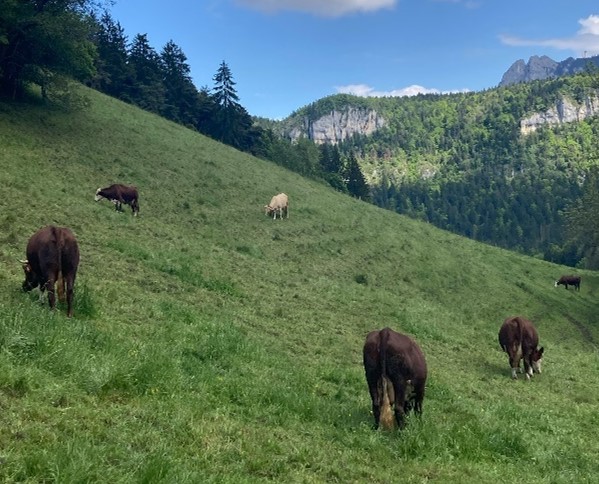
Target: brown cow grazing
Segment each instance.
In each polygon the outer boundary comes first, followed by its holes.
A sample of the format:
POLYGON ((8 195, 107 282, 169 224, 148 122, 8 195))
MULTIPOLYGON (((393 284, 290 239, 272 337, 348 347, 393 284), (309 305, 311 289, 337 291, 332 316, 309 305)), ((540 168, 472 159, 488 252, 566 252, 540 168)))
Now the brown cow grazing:
POLYGON ((372 402, 372 409, 374 416, 376 429, 382 423, 385 428, 390 427, 385 422, 385 414, 394 405, 395 419, 399 428, 405 426, 405 415, 413 408, 417 414, 421 414, 427 375, 427 367, 424 355, 418 345, 410 337, 394 331, 389 328, 385 328, 379 331, 372 331, 367 335, 363 351, 363 358, 366 378, 372 402))
POLYGON ((25 280, 22 286, 23 290, 29 291, 39 286, 40 290, 40 299, 43 295, 43 291, 47 289, 49 305, 53 309, 55 305, 55 283, 58 283, 59 299, 63 299, 66 287, 67 314, 70 318, 74 312, 72 308, 74 285, 80 257, 77 241, 70 229, 51 225, 38 230, 29 240, 26 249, 27 260, 21 261, 25 274, 25 280))
POLYGON ((284 193, 280 193, 274 196, 273 196, 269 204, 265 206, 265 215, 273 216, 273 220, 277 218, 277 213, 282 220, 284 214, 286 218, 289 218, 289 203, 288 196, 284 193))
POLYGON ((115 204, 115 210, 122 213, 122 203, 127 204, 131 206, 133 215, 137 216, 139 212, 138 193, 136 186, 130 186, 119 184, 114 184, 104 188, 98 188, 96 192, 95 199, 96 202, 106 198, 115 204))
POLYGON ((566 289, 568 289, 568 285, 572 285, 575 289, 579 291, 580 289, 581 278, 580 276, 568 275, 562 275, 559 280, 555 280, 555 286, 553 287, 557 287, 560 285, 564 285, 566 289))
POLYGON ((502 350, 508 354, 513 379, 517 379, 517 371, 520 367, 520 360, 524 360, 524 367, 527 380, 532 377, 534 372, 541 373, 541 366, 544 348, 538 349, 538 334, 533 324, 524 318, 517 316, 506 319, 500 329, 498 337, 502 350))

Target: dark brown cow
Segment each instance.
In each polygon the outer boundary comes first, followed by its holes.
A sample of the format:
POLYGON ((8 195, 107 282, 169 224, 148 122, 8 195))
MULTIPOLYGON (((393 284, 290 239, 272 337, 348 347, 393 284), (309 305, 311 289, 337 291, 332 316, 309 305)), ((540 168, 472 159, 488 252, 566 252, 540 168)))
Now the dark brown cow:
POLYGON ((524 367, 527 380, 533 376, 533 372, 541 373, 541 366, 544 348, 538 349, 538 334, 533 323, 520 316, 514 316, 506 319, 500 329, 498 337, 502 350, 508 354, 513 379, 517 379, 517 371, 520 367, 520 360, 524 360, 524 367))
POLYGON ((72 307, 74 285, 80 257, 77 241, 70 229, 51 225, 38 230, 29 240, 26 249, 27 260, 22 261, 25 277, 22 287, 24 291, 29 291, 39 286, 40 290, 40 299, 43 295, 43 291, 47 289, 49 305, 53 309, 55 305, 55 283, 58 283, 59 299, 63 300, 66 288, 67 313, 70 318, 73 312, 72 307))
POLYGON ((566 289, 568 289, 568 285, 570 285, 574 286, 576 290, 580 290, 581 277, 580 276, 568 275, 562 275, 559 280, 555 281, 555 287, 559 286, 560 285, 564 285, 566 289))
POLYGON ((427 367, 424 355, 419 347, 410 337, 394 331, 389 328, 385 328, 379 331, 372 331, 367 335, 363 351, 363 358, 366 378, 372 402, 372 409, 374 416, 376 429, 381 423, 385 424, 384 414, 387 407, 394 407, 395 419, 399 428, 405 426, 405 415, 413 408, 417 414, 421 414, 427 375, 427 367))
POLYGON ((95 201, 99 201, 104 198, 113 202, 117 211, 121 212, 123 203, 131 206, 133 215, 135 216, 139 214, 138 192, 136 187, 119 184, 114 184, 104 188, 98 188, 95 197, 95 201))

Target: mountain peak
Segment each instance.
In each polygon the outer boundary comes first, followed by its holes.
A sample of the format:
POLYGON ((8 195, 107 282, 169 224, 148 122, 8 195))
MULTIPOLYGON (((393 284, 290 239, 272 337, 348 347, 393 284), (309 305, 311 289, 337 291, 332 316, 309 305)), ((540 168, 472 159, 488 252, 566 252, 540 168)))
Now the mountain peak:
POLYGON ((499 87, 525 82, 537 80, 543 80, 548 78, 566 75, 571 75, 583 71, 590 62, 599 68, 599 56, 576 58, 571 57, 563 61, 558 62, 545 55, 540 56, 534 55, 529 58, 527 63, 522 58, 513 63, 507 71, 503 74, 499 87))

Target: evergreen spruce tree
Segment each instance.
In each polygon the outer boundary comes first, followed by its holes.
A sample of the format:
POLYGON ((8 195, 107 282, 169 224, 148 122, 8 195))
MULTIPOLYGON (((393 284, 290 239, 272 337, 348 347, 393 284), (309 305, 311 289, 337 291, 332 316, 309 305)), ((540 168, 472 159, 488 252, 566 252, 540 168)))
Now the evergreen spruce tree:
POLYGON ((584 256, 584 263, 586 268, 593 269, 599 268, 599 168, 594 167, 587 175, 584 185, 582 197, 572 204, 566 213, 569 234, 572 240, 578 247, 579 252, 584 256))
POLYGON ((106 12, 97 24, 97 31, 95 37, 95 43, 98 56, 96 60, 96 72, 91 81, 91 86, 111 96, 119 98, 124 100, 128 100, 126 93, 128 86, 131 82, 131 77, 132 73, 128 63, 127 42, 127 38, 121 25, 117 22, 106 12))
POLYGON ((350 194, 355 197, 367 201, 371 200, 368 186, 354 154, 351 153, 348 160, 346 169, 347 189, 350 194))
POLYGON ((133 81, 130 87, 129 95, 132 102, 144 109, 159 114, 163 113, 165 101, 165 90, 162 77, 163 73, 162 70, 160 57, 157 53, 150 45, 146 34, 137 34, 132 43, 129 50, 129 63, 132 69, 133 75, 133 81))
POLYGON ((226 110, 231 109, 233 110, 241 107, 235 87, 236 83, 233 79, 232 72, 224 60, 220 65, 216 73, 213 77, 214 84, 213 95, 215 102, 222 108, 226 110))
POLYGON ((172 120, 187 125, 195 126, 197 123, 196 118, 199 105, 198 93, 191 78, 190 68, 186 61, 187 59, 181 48, 171 40, 164 47, 160 54, 164 88, 165 92, 165 104, 163 110, 163 115, 172 120))
POLYGON ((235 87, 235 83, 229 66, 223 61, 213 79, 215 83, 212 92, 212 97, 216 106, 216 114, 212 128, 212 136, 216 139, 222 142, 242 150, 249 151, 254 144, 260 139, 260 130, 253 127, 253 123, 250 115, 240 103, 235 87))

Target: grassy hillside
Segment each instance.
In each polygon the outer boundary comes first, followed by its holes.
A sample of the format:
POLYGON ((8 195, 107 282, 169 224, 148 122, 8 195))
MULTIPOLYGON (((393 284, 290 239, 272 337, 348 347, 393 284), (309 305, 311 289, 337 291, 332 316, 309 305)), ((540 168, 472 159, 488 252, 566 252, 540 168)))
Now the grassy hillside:
POLYGON ((0 417, 0 480, 24 482, 375 482, 578 482, 599 474, 597 430, 599 423, 599 360, 597 356, 599 273, 584 272, 581 293, 553 288, 553 280, 568 269, 471 241, 342 195, 264 161, 242 154, 162 119, 90 91, 90 109, 71 113, 34 106, 0 104, 0 417), (419 342, 427 358, 430 374, 422 419, 412 418, 404 432, 373 432, 370 403, 360 358, 366 332, 386 326, 408 333, 419 342), (19 262, 30 234, 48 222, 71 227, 78 237, 82 258, 76 288, 75 317, 67 320, 64 309, 53 312, 19 289, 23 278, 19 262), (505 316, 521 314, 535 321, 546 350, 544 373, 531 382, 510 380, 507 356, 498 349, 497 332, 505 316), (116 213, 111 203, 92 201, 96 188, 115 182, 134 183, 140 190, 140 217, 116 213), (290 196, 290 219, 276 222, 265 217, 262 208, 279 190, 290 196))

